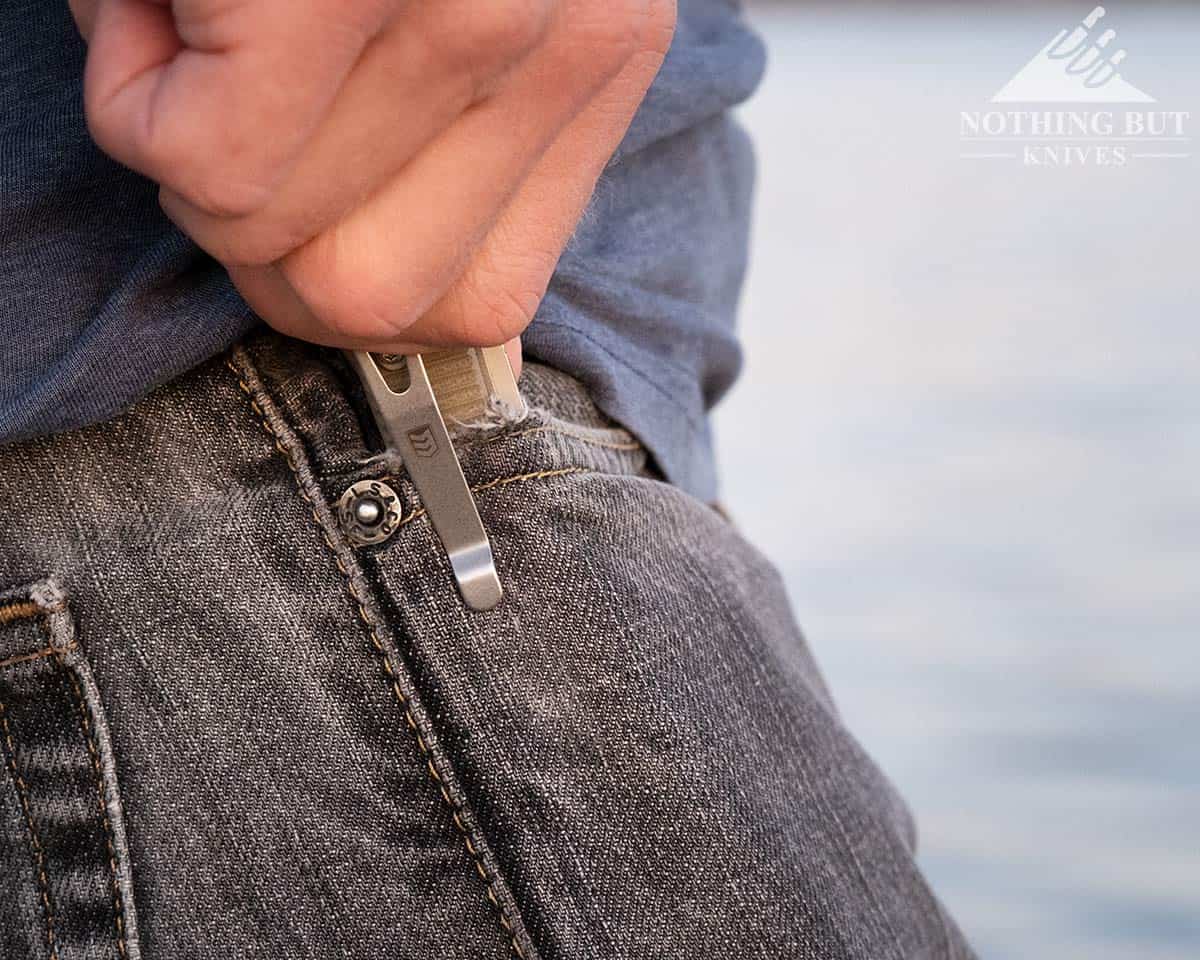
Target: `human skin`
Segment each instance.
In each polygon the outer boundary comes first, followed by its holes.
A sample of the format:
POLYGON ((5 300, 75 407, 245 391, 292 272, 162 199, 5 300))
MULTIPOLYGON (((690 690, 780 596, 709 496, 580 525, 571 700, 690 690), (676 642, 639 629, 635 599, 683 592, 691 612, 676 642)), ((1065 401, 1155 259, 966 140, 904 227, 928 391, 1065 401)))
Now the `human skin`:
POLYGON ((533 318, 562 250, 664 57, 675 26, 675 0, 71 0, 72 11, 89 46, 85 78, 85 106, 91 135, 109 155, 159 183, 161 206, 177 225, 224 265, 243 296, 268 323, 283 333, 330 346, 406 353, 428 346, 485 346, 514 341, 533 318))

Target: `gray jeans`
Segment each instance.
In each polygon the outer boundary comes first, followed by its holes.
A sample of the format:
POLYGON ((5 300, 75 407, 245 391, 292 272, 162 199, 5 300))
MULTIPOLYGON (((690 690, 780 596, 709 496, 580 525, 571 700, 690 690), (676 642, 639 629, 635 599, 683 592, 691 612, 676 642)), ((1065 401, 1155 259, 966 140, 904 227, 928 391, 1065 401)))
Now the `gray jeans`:
POLYGON ((776 571, 716 512, 655 478, 634 438, 603 419, 575 380, 529 363, 521 383, 533 410, 526 422, 463 443, 459 452, 495 549, 506 599, 482 615, 463 608, 444 555, 403 472, 371 455, 376 437, 353 378, 338 355, 259 333, 225 360, 199 368, 106 425, 0 449, 0 957, 23 958, 403 957, 422 958, 801 958, 883 960, 972 956, 913 864, 914 831, 904 805, 844 728, 792 618, 776 571), (398 495, 396 532, 383 543, 356 547, 339 523, 335 505, 345 489, 361 479, 383 479, 398 495))

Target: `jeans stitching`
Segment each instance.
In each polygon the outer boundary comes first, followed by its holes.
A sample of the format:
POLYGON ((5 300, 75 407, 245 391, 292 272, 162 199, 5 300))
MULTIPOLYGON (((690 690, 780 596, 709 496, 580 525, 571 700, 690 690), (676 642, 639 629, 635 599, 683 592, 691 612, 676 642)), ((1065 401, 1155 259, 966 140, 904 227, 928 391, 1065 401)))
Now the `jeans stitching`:
POLYGON ((635 440, 620 443, 600 440, 577 432, 568 430, 552 425, 545 425, 526 429, 512 433, 504 433, 483 441, 480 445, 492 444, 498 441, 513 439, 541 432, 547 432, 559 434, 594 446, 621 451, 635 451, 641 449, 642 445, 635 440))
POLYGON ((46 940, 49 951, 49 960, 58 960, 57 939, 55 931, 55 914, 50 898, 49 882, 46 873, 46 858, 33 817, 28 797, 28 789, 16 765, 16 752, 5 704, 0 700, 0 730, 3 734, 9 770, 15 785, 26 823, 28 841, 36 872, 41 903, 46 926, 46 940))
POLYGON ((77 644, 73 641, 65 646, 50 646, 25 654, 14 656, 0 661, 0 669, 44 658, 53 655, 59 655, 67 653, 75 649, 77 644))
POLYGON ((494 879, 488 875, 461 815, 462 807, 450 794, 431 757, 428 745, 418 726, 408 699, 400 688, 397 677, 377 632, 377 624, 368 612, 350 575, 321 521, 311 497, 301 479, 298 468, 278 433, 256 400, 242 373, 228 357, 225 364, 234 375, 239 387, 248 398, 251 407, 291 471, 296 482, 298 491, 310 509, 313 520, 338 569, 346 579, 347 591, 353 601, 360 619, 366 627, 372 646, 380 658, 392 692, 403 712, 406 723, 413 735, 426 765, 426 769, 451 813, 453 823, 461 835, 475 871, 484 883, 486 898, 498 912, 499 924, 508 937, 513 951, 520 960, 526 960, 526 953, 519 942, 512 922, 494 890, 494 879))
MULTIPOLYGON (((557 469, 539 471, 499 478, 486 482, 474 485, 470 487, 472 493, 478 493, 499 487, 529 481, 585 473, 593 473, 597 471, 582 467, 569 467, 557 469)), ((422 507, 416 507, 398 521, 396 528, 397 530, 426 514, 426 509, 422 507)), ((394 482, 399 478, 393 477, 385 477, 383 482, 394 482)))
POLYGON ((21 620, 33 619, 41 615, 43 611, 41 606, 32 601, 22 601, 0 605, 0 626, 21 620))
POLYGON ((127 940, 124 922, 124 905, 120 891, 112 826, 108 813, 106 791, 95 737, 84 696, 74 671, 66 662, 62 652, 57 652, 58 663, 67 675, 79 710, 81 727, 84 734, 95 779, 97 798, 101 816, 110 871, 110 883, 114 913, 114 922, 118 954, 124 960, 127 956, 127 940))

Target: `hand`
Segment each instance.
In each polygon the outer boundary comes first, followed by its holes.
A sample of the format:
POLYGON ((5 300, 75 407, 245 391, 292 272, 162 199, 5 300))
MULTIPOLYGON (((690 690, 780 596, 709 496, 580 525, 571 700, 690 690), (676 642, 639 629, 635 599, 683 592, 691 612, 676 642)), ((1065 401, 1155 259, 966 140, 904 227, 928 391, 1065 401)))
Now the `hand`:
POLYGON ((98 144, 113 157, 160 183, 162 208, 196 242, 224 265, 243 296, 268 323, 286 334, 333 346, 406 353, 425 346, 494 345, 516 338, 532 319, 563 248, 665 55, 675 23, 675 0, 72 0, 72 9, 89 46, 84 95, 89 127, 98 144))

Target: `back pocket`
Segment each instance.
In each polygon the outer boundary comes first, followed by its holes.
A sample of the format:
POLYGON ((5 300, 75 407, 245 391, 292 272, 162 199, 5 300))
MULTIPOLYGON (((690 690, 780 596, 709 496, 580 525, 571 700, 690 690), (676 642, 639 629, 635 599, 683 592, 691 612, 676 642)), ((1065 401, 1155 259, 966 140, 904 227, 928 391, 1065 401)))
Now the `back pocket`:
POLYGON ((127 960, 138 956, 127 848, 110 737, 95 682, 77 638, 67 598, 55 581, 48 580, 0 593, 0 956, 16 959, 65 960, 104 958, 127 960))

